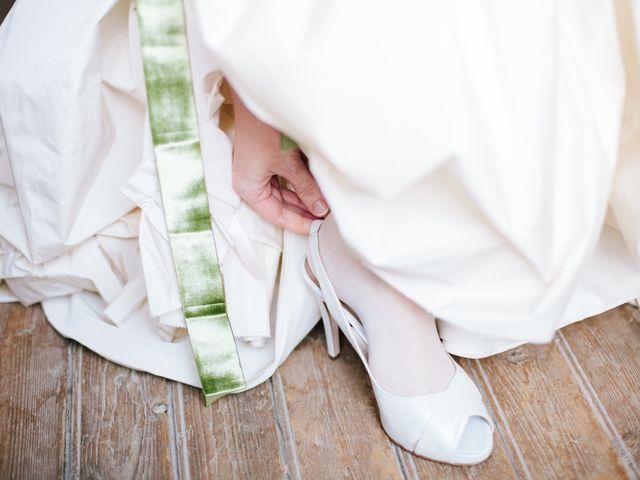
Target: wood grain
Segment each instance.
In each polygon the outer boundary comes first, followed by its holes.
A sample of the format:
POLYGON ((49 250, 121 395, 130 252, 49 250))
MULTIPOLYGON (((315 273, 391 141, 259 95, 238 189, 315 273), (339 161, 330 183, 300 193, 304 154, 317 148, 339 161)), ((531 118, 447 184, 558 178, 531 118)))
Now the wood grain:
POLYGON ((2 23, 4 19, 9 12, 14 2, 14 0, 0 0, 0 23, 2 23))
POLYGON ((0 478, 362 478, 638 478, 640 447, 640 311, 627 305, 563 329, 550 345, 528 345, 479 361, 460 361, 483 390, 497 423, 495 452, 488 461, 476 467, 453 467, 417 458, 393 445, 382 430, 368 378, 355 353, 342 338, 343 353, 335 362, 327 356, 319 327, 300 344, 272 379, 247 392, 223 398, 208 409, 202 407, 199 390, 112 364, 71 341, 64 340, 48 325, 39 307, 26 308, 13 304, 0 306, 0 478))
POLYGON ((335 360, 331 360, 326 352, 321 331, 316 327, 279 369, 285 393, 291 425, 295 439, 302 477, 312 479, 360 478, 392 479, 403 478, 395 449, 383 431, 378 418, 377 408, 367 375, 356 353, 342 338, 342 354, 335 360))
POLYGON ((175 390, 174 401, 178 422, 177 446, 181 461, 180 472, 182 477, 230 479, 280 479, 288 475, 289 467, 285 465, 281 456, 270 392, 267 384, 263 383, 257 387, 240 394, 229 395, 218 400, 208 409, 203 406, 201 394, 196 388, 179 386, 175 390))
POLYGON ((627 461, 628 467, 636 476, 640 476, 640 325, 635 316, 638 310, 628 306, 623 306, 605 313, 597 318, 592 318, 567 327, 562 333, 562 337, 570 356, 576 363, 577 368, 584 377, 595 406, 600 412, 621 458, 627 461))
POLYGON ((78 346, 74 363, 73 420, 70 431, 71 471, 73 477, 104 479, 155 479, 170 478, 175 470, 172 460, 169 408, 167 380, 116 365, 83 348, 78 346))
POLYGON ((0 478, 12 479, 29 478, 59 478, 64 474, 64 460, 65 403, 67 386, 67 343, 49 326, 39 306, 25 308, 17 304, 0 306, 0 478))
POLYGON ((513 453, 515 467, 521 477, 553 479, 558 478, 624 478, 625 472, 613 448, 585 398, 576 378, 556 343, 543 345, 525 345, 501 354, 472 363, 476 376, 482 379, 483 388, 490 392, 492 408, 498 415, 505 430, 505 439, 511 442, 510 449, 513 453))

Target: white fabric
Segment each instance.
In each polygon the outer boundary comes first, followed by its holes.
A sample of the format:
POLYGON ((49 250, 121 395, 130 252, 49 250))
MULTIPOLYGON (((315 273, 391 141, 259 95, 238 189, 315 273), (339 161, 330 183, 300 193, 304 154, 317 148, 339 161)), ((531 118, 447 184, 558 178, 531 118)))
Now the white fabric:
MULTIPOLYGON (((317 0, 291 2, 271 0, 186 1, 197 106, 216 241, 220 248, 231 321, 239 342, 242 364, 251 387, 266 379, 313 326, 318 314, 299 274, 306 239, 268 226, 240 201, 230 186, 231 132, 217 128, 224 115, 219 87, 222 72, 229 77, 252 110, 302 144, 347 240, 379 274, 441 318, 440 332, 450 352, 470 356, 488 355, 523 342, 548 340, 557 327, 602 311, 640 295, 640 247, 638 118, 637 67, 638 9, 625 17, 630 28, 620 49, 612 0, 589 0, 518 2, 380 2, 317 0)), ((113 361, 194 385, 199 384, 183 327, 149 139, 145 134, 145 103, 135 16, 128 1, 69 0, 60 5, 43 0, 19 0, 0 29, 0 301, 42 302, 49 320, 63 335, 74 338, 113 361)))
POLYGON ((491 1, 458 0, 447 2, 309 0, 301 2, 244 0, 232 2, 196 0, 208 47, 219 57, 224 71, 251 109, 302 144, 346 240, 377 273, 439 317, 439 330, 448 351, 467 356, 485 356, 526 341, 547 342, 558 327, 623 303, 640 294, 640 105, 637 36, 637 3, 632 17, 628 1, 585 0, 491 1))
MULTIPOLYGON (((0 301, 19 301, 27 306, 41 301, 48 319, 61 334, 74 339, 115 362, 197 386, 199 382, 185 329, 165 224, 147 119, 135 10, 129 1, 70 1, 61 6, 38 0, 18 1, 0 29, 0 199, 0 301)), ((221 74, 212 56, 204 49, 198 24, 187 1, 189 41, 207 189, 221 261, 229 315, 249 388, 267 379, 318 320, 317 310, 299 275, 299 266, 306 251, 306 238, 270 226, 243 203, 231 188, 231 139, 217 126, 222 115, 221 74)))

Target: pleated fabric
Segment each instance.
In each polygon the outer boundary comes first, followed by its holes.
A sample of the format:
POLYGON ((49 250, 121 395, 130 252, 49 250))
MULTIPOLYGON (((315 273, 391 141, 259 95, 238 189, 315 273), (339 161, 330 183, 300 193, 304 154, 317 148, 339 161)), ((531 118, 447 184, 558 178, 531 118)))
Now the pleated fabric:
MULTIPOLYGON (((267 379, 316 322, 318 314, 299 274, 306 239, 265 224, 231 189, 231 122, 220 86, 225 75, 254 112, 302 145, 346 240, 369 267, 439 318, 439 330, 448 351, 479 358, 525 342, 547 342, 558 327, 600 312, 640 296, 640 86, 639 49, 640 12, 627 0, 408 2, 242 0, 190 0, 185 3, 205 177, 232 324, 249 388, 267 379)), ((57 330, 118 363, 194 385, 200 385, 184 328, 159 193, 148 130, 136 20, 129 1, 71 0, 60 6, 41 0, 20 0, 0 28, 0 301, 42 302, 47 317, 57 330)))
MULTIPOLYGON (((115 362, 199 387, 200 383, 186 332, 163 211, 147 113, 138 28, 133 1, 70 1, 58 6, 43 0, 18 1, 0 28, 0 294, 0 302, 18 301, 28 306, 41 301, 49 321, 60 332, 115 362)), ((306 252, 306 239, 266 223, 237 197, 231 184, 232 119, 221 88, 223 76, 215 59, 203 44, 200 25, 188 0, 185 4, 197 114, 207 194, 224 282, 228 313, 236 339, 248 389, 267 379, 316 322, 319 315, 298 268, 306 252)))
POLYGON ((639 56, 640 5, 624 0, 519 1, 383 2, 324 0, 298 2, 249 0, 234 2, 196 0, 201 22, 208 26, 204 38, 234 85, 257 115, 280 129, 303 146, 347 242, 375 272, 439 318, 439 330, 448 351, 465 356, 485 356, 524 342, 549 342, 557 328, 616 306, 640 295, 640 78, 639 56))

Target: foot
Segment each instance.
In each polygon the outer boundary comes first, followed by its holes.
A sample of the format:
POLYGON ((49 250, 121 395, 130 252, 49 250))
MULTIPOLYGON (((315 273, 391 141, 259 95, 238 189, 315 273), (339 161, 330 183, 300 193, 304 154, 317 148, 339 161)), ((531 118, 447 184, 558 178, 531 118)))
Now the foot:
POLYGON ((363 265, 341 238, 332 215, 328 215, 319 232, 320 253, 328 275, 339 297, 356 312, 366 331, 369 354, 368 362, 373 375, 383 388, 392 393, 400 395, 422 395, 442 391, 448 386, 455 372, 455 365, 444 349, 438 335, 433 316, 385 282, 363 265))

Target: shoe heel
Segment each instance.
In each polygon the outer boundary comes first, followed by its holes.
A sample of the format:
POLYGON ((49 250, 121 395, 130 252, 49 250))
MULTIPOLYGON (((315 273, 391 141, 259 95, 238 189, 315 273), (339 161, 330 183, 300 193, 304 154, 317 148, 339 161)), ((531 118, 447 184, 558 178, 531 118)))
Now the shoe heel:
POLYGON ((316 298, 321 314, 325 336, 327 349, 329 356, 334 360, 340 353, 339 330, 338 325, 331 316, 323 300, 319 298, 316 298))

